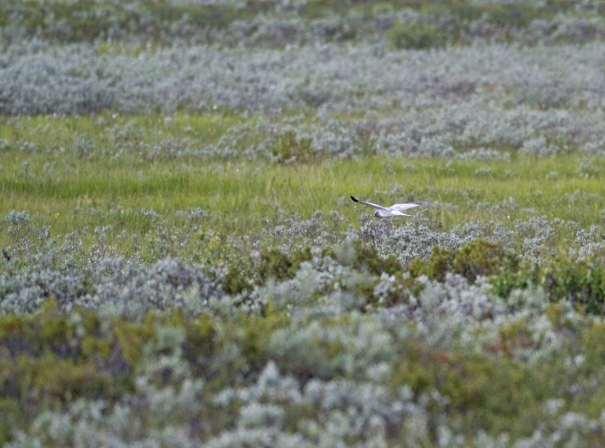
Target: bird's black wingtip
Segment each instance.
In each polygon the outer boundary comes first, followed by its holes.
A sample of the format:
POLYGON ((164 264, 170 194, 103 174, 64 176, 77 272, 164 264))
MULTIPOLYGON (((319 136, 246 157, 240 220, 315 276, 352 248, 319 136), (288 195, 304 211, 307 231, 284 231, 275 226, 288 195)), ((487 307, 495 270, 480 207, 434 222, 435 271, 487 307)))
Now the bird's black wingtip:
POLYGON ((357 202, 359 202, 359 200, 353 196, 351 195, 350 197, 352 201, 357 202))

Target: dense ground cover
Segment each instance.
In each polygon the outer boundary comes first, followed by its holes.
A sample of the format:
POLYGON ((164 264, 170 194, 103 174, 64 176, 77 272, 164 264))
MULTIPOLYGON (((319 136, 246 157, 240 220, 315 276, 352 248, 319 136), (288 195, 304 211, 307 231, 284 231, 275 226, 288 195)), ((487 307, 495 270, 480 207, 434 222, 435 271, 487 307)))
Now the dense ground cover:
POLYGON ((604 10, 600 2, 461 0, 446 1, 147 1, 3 2, 0 7, 0 443, 10 446, 273 447, 297 446, 584 447, 605 444, 605 158, 604 10), (416 201, 422 205, 409 220, 380 221, 349 200, 351 194, 385 203, 416 201))

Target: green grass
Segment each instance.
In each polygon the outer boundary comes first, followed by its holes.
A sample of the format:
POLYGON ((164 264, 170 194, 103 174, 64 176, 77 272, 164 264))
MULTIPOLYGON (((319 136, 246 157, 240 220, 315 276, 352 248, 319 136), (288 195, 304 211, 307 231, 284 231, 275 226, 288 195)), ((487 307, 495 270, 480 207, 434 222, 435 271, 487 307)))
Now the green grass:
POLYGON ((137 220, 127 212, 150 208, 169 219, 176 211, 200 207, 209 212, 211 222, 227 231, 241 233, 257 233, 267 218, 275 217, 278 210, 307 219, 317 211, 327 213, 337 209, 353 226, 367 210, 352 205, 347 197, 352 194, 380 201, 410 200, 449 205, 454 207, 431 207, 426 210, 446 228, 465 222, 518 219, 530 213, 529 208, 544 216, 576 221, 583 226, 602 222, 605 203, 604 161, 592 161, 596 174, 585 178, 578 169, 582 158, 575 155, 546 159, 518 158, 511 162, 484 163, 480 162, 449 162, 438 160, 391 159, 376 157, 344 161, 326 161, 315 164, 285 166, 261 162, 233 162, 225 163, 190 160, 151 162, 139 160, 107 159, 84 160, 68 155, 31 155, 10 151, 0 157, 0 193, 3 199, 0 208, 1 216, 12 210, 28 211, 35 220, 50 226, 55 232, 66 233, 83 227, 116 224, 131 232, 138 228, 137 220), (488 207, 513 198, 519 207, 498 217, 488 207), (117 219, 115 209, 124 210, 126 217, 117 219), (492 171, 489 177, 478 171, 487 167, 492 171), (85 210, 94 208, 102 213, 88 214, 85 210))
MULTIPOLYGON (((352 204, 348 196, 353 194, 380 202, 419 201, 427 205, 418 211, 419 218, 437 228, 448 229, 460 224, 477 222, 510 225, 535 215, 574 221, 583 227, 603 223, 605 216, 605 160, 571 154, 548 158, 534 158, 517 154, 513 150, 510 162, 451 161, 435 159, 413 159, 366 156, 350 160, 320 160, 313 157, 298 159, 306 163, 285 164, 242 160, 223 161, 161 153, 150 158, 146 148, 167 140, 179 148, 188 145, 201 148, 215 143, 234 126, 253 124, 257 118, 221 113, 193 115, 180 113, 166 118, 158 115, 132 116, 106 113, 95 116, 71 117, 0 117, 0 244, 7 245, 15 239, 13 230, 3 217, 12 210, 28 212, 36 226, 48 226, 55 237, 77 231, 91 239, 96 227, 110 226, 110 239, 120 251, 129 253, 151 229, 191 233, 192 223, 177 212, 200 208, 208 212, 201 227, 221 239, 231 236, 257 237, 265 227, 285 222, 284 217, 307 219, 317 212, 329 215, 335 210, 343 217, 336 222, 335 232, 359 225, 361 217, 369 215, 370 211, 352 204), (141 210, 152 210, 159 214, 159 219, 147 216, 141 210)), ((557 235, 559 244, 565 244, 565 236, 564 232, 557 235)))
POLYGON ((84 140, 90 142, 98 155, 110 150, 115 152, 117 148, 129 145, 154 144, 161 140, 174 139, 187 139, 205 144, 213 143, 230 128, 252 120, 235 114, 225 113, 199 114, 189 114, 177 113, 167 118, 160 114, 138 115, 124 115, 106 112, 98 115, 88 116, 68 116, 0 117, 0 144, 2 140, 9 148, 24 142, 44 152, 58 152, 73 151, 75 147, 84 140))

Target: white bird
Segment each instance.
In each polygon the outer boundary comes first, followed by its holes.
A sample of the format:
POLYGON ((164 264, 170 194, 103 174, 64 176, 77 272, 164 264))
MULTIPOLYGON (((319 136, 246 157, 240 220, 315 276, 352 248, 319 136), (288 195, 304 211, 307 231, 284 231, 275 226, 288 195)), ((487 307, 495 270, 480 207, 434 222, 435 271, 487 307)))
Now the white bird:
POLYGON ((399 216, 412 216, 403 212, 409 209, 415 208, 420 206, 420 204, 413 203, 409 203, 395 204, 389 207, 385 207, 380 205, 365 201, 360 200, 351 195, 351 199, 355 202, 370 206, 376 210, 374 214, 376 217, 385 218, 399 216))

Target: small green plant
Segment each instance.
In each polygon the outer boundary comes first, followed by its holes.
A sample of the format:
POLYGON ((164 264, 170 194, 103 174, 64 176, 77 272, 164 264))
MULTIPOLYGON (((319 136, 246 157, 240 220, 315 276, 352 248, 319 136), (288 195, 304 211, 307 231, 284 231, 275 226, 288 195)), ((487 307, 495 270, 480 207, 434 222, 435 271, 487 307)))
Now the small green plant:
POLYGON ((303 163, 309 163, 315 159, 315 152, 313 149, 311 139, 298 137, 294 131, 288 131, 279 136, 275 145, 272 150, 272 155, 277 162, 282 164, 303 163))
POLYGON ((447 42, 447 36, 438 28, 432 25, 419 23, 411 24, 406 24, 398 22, 389 30, 387 36, 389 41, 393 48, 398 49, 422 49, 437 48, 445 46, 447 42))

